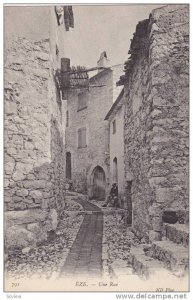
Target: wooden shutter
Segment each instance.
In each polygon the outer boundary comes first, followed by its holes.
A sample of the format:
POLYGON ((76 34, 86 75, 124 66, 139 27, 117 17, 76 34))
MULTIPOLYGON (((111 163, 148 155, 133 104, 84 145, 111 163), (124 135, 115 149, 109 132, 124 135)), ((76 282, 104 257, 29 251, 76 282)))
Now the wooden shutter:
POLYGON ((85 127, 83 128, 78 129, 78 148, 82 148, 87 146, 86 143, 86 129, 85 127))
POLYGON ((86 128, 83 128, 82 131, 82 147, 86 147, 86 128))
POLYGON ((69 111, 66 111, 66 127, 70 126, 69 125, 69 111))
POLYGON ((78 110, 80 110, 87 107, 86 98, 86 94, 84 93, 80 93, 78 96, 78 110))

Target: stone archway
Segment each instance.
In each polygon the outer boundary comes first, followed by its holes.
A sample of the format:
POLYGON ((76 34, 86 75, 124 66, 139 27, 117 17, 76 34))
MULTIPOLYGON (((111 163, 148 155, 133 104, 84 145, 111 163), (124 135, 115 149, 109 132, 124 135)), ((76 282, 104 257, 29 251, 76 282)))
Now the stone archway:
POLYGON ((89 198, 92 199, 101 200, 105 200, 106 190, 106 177, 104 169, 100 166, 99 165, 95 167, 94 168, 90 176, 89 194, 89 198))

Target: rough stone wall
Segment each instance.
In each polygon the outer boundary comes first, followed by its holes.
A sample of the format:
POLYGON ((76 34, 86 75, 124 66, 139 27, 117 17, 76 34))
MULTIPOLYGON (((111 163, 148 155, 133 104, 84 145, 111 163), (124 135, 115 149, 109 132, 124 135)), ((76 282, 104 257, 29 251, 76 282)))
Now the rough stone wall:
POLYGON ((151 175, 156 181, 151 182, 154 186, 155 190, 156 202, 164 198, 164 207, 179 210, 188 209, 189 205, 188 192, 188 166, 189 144, 189 129, 188 125, 189 119, 189 28, 189 9, 188 5, 171 5, 161 10, 155 10, 152 14, 151 22, 153 23, 151 28, 150 39, 151 44, 150 47, 151 71, 152 91, 153 126, 151 154, 154 160, 151 170, 151 175))
POLYGON ((8 248, 23 247, 29 245, 33 245, 47 238, 47 231, 55 229, 57 225, 58 215, 62 211, 64 204, 63 182, 64 174, 62 158, 63 144, 63 140, 61 125, 61 102, 55 85, 54 78, 49 55, 50 49, 49 40, 45 39, 36 41, 20 37, 13 39, 13 37, 9 40, 7 39, 5 51, 5 151, 5 207, 6 239, 8 248))
POLYGON ((125 83, 125 93, 126 101, 124 123, 125 162, 126 180, 132 180, 132 193, 133 215, 133 225, 137 232, 142 234, 147 233, 151 225, 150 218, 148 212, 148 208, 151 204, 153 197, 149 184, 148 175, 150 164, 150 158, 149 154, 150 148, 150 141, 147 136, 147 134, 151 129, 151 108, 150 101, 148 97, 148 58, 147 53, 144 53, 142 49, 137 61, 129 78, 129 82, 125 83))
POLYGON ((114 167, 113 161, 115 157, 117 158, 117 162, 118 180, 118 189, 120 202, 122 200, 124 192, 125 175, 124 172, 124 142, 123 129, 124 123, 123 125, 124 113, 124 105, 119 108, 115 115, 110 122, 109 135, 110 133, 110 184, 112 185, 113 181, 113 177, 114 167), (116 122, 116 131, 113 135, 113 123, 114 119, 116 122))
POLYGON ((90 88, 85 95, 87 103, 87 108, 77 111, 78 105, 78 93, 77 91, 70 94, 67 103, 67 109, 69 113, 69 127, 66 128, 66 151, 71 152, 72 162, 72 175, 73 187, 78 191, 83 192, 87 192, 89 183, 90 170, 98 165, 102 167, 106 174, 106 180, 108 180, 109 156, 109 145, 108 122, 103 120, 105 117, 113 102, 112 77, 112 70, 108 70, 99 73, 95 77, 90 79, 90 84, 95 85, 106 85, 103 87, 90 88), (78 128, 82 127, 86 127, 87 131, 87 147, 78 149, 77 135, 78 128))
POLYGON ((48 62, 49 60, 49 43, 45 41, 35 44, 25 39, 19 38, 6 45, 5 58, 5 179, 5 196, 6 210, 10 210, 30 208, 40 204, 45 183, 45 173, 37 179, 43 181, 39 182, 38 193, 36 190, 37 185, 35 180, 36 176, 35 167, 37 171, 39 167, 48 162, 49 156, 50 133, 48 129, 49 115, 49 108, 47 96, 48 92, 49 66, 48 62), (16 197, 12 197, 14 192, 16 197))
POLYGON ((188 24, 189 18, 187 5, 170 5, 153 11, 149 20, 144 20, 138 24, 129 52, 131 56, 125 66, 126 74, 122 79, 125 85, 126 105, 124 124, 125 156, 125 171, 126 179, 132 181, 133 225, 140 236, 152 239, 159 239, 162 225, 161 218, 163 210, 171 209, 176 211, 188 209, 188 95, 189 91, 188 86, 189 81, 188 72, 188 43, 189 29, 188 24))

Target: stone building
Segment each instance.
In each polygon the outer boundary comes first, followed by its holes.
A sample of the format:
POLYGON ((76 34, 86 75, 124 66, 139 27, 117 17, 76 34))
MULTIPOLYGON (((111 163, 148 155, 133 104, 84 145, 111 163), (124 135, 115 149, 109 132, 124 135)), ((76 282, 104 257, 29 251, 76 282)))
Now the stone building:
POLYGON ((111 187, 114 182, 118 185, 119 200, 121 207, 124 207, 124 200, 125 184, 124 161, 124 121, 123 123, 124 117, 124 88, 122 90, 110 109, 105 118, 109 123, 109 145, 110 161, 109 180, 111 187))
POLYGON ((58 217, 65 207, 64 191, 66 180, 70 181, 77 192, 88 193, 89 198, 105 199, 108 184, 114 181, 118 182, 120 197, 131 214, 130 220, 138 235, 148 240, 161 239, 163 211, 172 210, 186 218, 189 209, 188 192, 188 108, 189 86, 188 64, 189 34, 188 20, 189 16, 188 5, 170 5, 153 11, 149 18, 138 23, 129 52, 131 56, 125 64, 125 75, 121 76, 118 89, 116 83, 122 72, 122 66, 111 67, 105 51, 101 55, 97 65, 105 68, 89 79, 89 89, 73 89, 61 94, 56 74, 61 65, 61 58, 68 57, 67 52, 69 46, 69 27, 73 27, 73 13, 71 7, 66 7, 67 13, 60 7, 47 6, 5 7, 5 118, 4 122, 5 128, 5 182, 5 218, 6 246, 9 248, 33 246, 47 238, 47 233, 57 227, 58 217))
POLYGON ((124 149, 125 177, 128 182, 128 195, 132 205, 133 225, 139 236, 152 240, 160 240, 162 227, 162 216, 165 211, 173 211, 182 216, 186 223, 189 208, 188 191, 188 158, 189 152, 188 127, 189 111, 188 113, 189 85, 189 27, 188 23, 189 17, 189 5, 169 5, 153 11, 148 19, 138 23, 130 48, 130 57, 125 65, 125 75, 121 77, 119 84, 124 84, 125 96, 124 136, 124 149))
POLYGON ((99 70, 97 74, 90 78, 89 83, 90 87, 89 90, 83 89, 79 89, 69 92, 67 101, 66 124, 66 137, 65 141, 66 151, 66 177, 70 180, 72 180, 73 188, 77 191, 84 193, 88 193, 89 198, 104 199, 109 180, 109 145, 108 122, 104 119, 114 100, 116 99, 118 90, 116 86, 116 82, 121 74, 122 66, 110 68, 106 53, 103 51, 98 62, 98 67, 104 67, 107 69, 99 70))
POLYGON ((5 204, 5 218, 6 246, 10 249, 31 246, 46 239, 48 231, 56 229, 59 214, 65 206, 64 191, 65 172, 64 149, 64 133, 62 121, 62 113, 63 107, 62 100, 55 76, 56 71, 60 66, 60 58, 65 56, 65 50, 68 46, 65 42, 66 35, 70 35, 69 27, 73 27, 73 13, 71 7, 64 8, 51 6, 14 6, 5 8, 5 78, 4 84, 5 92, 5 138, 4 142, 5 148, 5 188, 4 192, 5 204), (70 19, 65 19, 65 9, 69 9, 71 14, 70 19))

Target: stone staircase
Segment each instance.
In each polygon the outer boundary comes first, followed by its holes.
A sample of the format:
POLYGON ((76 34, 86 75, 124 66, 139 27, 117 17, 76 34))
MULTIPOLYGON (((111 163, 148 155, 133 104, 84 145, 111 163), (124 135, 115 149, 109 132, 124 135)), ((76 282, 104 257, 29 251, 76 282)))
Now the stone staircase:
POLYGON ((87 195, 72 191, 67 190, 65 194, 65 197, 70 200, 72 200, 81 199, 86 201, 88 200, 88 196, 87 195))
POLYGON ((187 224, 166 224, 166 222, 163 226, 163 236, 162 241, 155 241, 150 244, 142 244, 135 247, 133 245, 131 248, 129 262, 133 269, 133 272, 144 278, 148 278, 152 275, 154 275, 159 272, 171 277, 174 276, 180 277, 186 275, 188 271, 189 267, 189 228, 187 224))
POLYGON ((172 224, 166 224, 166 222, 163 226, 163 234, 164 238, 173 242, 177 244, 180 244, 184 246, 185 247, 189 247, 189 228, 188 224, 178 224, 180 223, 172 224))

